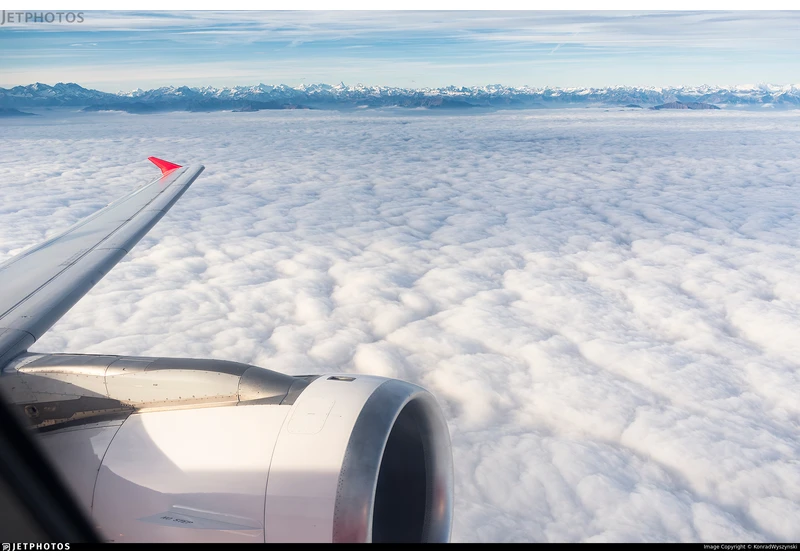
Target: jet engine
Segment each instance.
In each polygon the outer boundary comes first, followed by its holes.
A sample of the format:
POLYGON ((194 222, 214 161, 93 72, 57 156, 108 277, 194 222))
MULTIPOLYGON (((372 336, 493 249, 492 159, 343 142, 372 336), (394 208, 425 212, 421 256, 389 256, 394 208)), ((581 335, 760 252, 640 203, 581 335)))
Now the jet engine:
POLYGON ((38 433, 42 447, 100 531, 111 542, 377 542, 446 542, 450 536, 453 502, 453 468, 448 428, 435 398, 423 388, 398 380, 370 376, 337 374, 296 377, 245 364, 214 360, 24 353, 6 366, 0 375, 0 387, 38 433))

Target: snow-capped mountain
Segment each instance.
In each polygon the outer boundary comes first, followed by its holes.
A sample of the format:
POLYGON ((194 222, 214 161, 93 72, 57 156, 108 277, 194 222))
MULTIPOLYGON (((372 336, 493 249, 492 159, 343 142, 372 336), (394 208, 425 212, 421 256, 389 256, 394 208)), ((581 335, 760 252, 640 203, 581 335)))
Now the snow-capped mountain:
POLYGON ((77 106, 96 103, 109 102, 115 101, 118 96, 94 90, 86 89, 75 83, 58 83, 53 86, 40 83, 36 83, 26 86, 18 86, 8 89, 0 88, 0 107, 8 108, 13 107, 60 106, 77 106))
POLYGON ((570 106, 629 106, 650 107, 666 105, 670 108, 706 108, 710 106, 760 108, 791 108, 800 106, 800 84, 781 86, 763 84, 728 87, 711 86, 641 87, 618 86, 598 88, 513 87, 498 85, 414 89, 384 86, 310 84, 297 86, 259 84, 254 86, 214 87, 164 87, 148 90, 139 89, 113 94, 85 88, 73 83, 50 85, 37 83, 8 89, 0 88, 0 108, 19 108, 65 106, 82 107, 86 110, 122 110, 130 112, 151 112, 175 110, 203 111, 218 110, 250 110, 288 108, 343 109, 365 107, 494 108, 524 108, 570 106))

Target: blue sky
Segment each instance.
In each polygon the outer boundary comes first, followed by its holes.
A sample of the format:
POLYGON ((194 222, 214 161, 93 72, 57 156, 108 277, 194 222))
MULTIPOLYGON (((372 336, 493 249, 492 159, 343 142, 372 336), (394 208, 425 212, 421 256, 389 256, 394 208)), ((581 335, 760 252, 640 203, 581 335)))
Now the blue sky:
POLYGON ((74 82, 109 92, 170 85, 221 86, 258 84, 345 83, 413 87, 494 84, 567 87, 619 85, 660 86, 690 84, 728 85, 766 82, 776 84, 800 83, 800 12, 584 12, 358 12, 354 11, 258 12, 114 12, 86 11, 83 24, 28 23, 0 25, 0 87, 34 83, 74 82))

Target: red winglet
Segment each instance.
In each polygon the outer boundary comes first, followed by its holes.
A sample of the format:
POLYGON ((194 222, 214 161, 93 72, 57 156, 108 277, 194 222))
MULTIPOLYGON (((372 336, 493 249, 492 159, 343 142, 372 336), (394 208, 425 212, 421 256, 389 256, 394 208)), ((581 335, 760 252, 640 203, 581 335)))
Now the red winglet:
POLYGON ((158 167, 162 171, 162 175, 166 175, 170 171, 177 168, 179 168, 182 166, 154 157, 149 157, 148 159, 158 167))

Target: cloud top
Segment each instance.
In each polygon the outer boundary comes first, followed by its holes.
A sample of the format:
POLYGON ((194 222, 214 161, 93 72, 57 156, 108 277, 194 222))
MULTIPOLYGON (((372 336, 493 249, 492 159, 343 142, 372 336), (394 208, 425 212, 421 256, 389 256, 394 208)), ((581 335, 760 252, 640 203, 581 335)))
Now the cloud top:
POLYGON ((208 357, 249 362, 288 373, 361 372, 406 379, 432 389, 444 407, 453 437, 456 471, 455 541, 798 541, 800 523, 800 419, 799 286, 800 226, 796 218, 800 120, 797 113, 681 113, 572 110, 461 116, 387 110, 356 113, 284 112, 141 115, 56 113, 46 119, 11 123, 0 130, 0 258, 5 258, 86 216, 153 175, 146 156, 206 164, 207 171, 135 250, 37 344, 33 350, 208 357))

